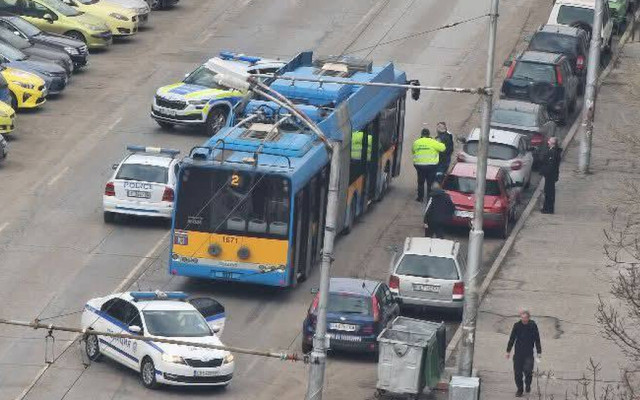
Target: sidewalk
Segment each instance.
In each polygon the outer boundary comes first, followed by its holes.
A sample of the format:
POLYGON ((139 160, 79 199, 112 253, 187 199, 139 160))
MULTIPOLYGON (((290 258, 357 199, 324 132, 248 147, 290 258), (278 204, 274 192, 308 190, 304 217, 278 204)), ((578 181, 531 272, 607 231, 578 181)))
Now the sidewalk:
MULTIPOLYGON (((634 151, 625 137, 640 135, 640 57, 640 43, 628 43, 623 50, 619 64, 611 73, 599 92, 591 165, 592 175, 585 177, 576 174, 580 135, 579 131, 565 156, 557 189, 556 215, 545 215, 535 210, 526 223, 480 307, 474 365, 482 379, 482 399, 490 400, 513 399, 515 392, 511 361, 505 359, 506 346, 512 324, 517 321, 518 307, 527 307, 540 328, 543 353, 540 371, 553 371, 555 379, 550 382, 547 392, 559 400, 575 390, 578 379, 582 377, 591 358, 603 366, 599 377, 606 381, 619 381, 620 368, 626 361, 616 346, 602 337, 595 316, 598 293, 608 299, 610 279, 615 272, 607 269, 603 249, 604 239, 603 230, 610 226, 611 217, 607 210, 623 195, 623 183, 626 178, 638 180, 639 150, 634 151)), ((539 398, 532 393, 531 398, 539 398)))

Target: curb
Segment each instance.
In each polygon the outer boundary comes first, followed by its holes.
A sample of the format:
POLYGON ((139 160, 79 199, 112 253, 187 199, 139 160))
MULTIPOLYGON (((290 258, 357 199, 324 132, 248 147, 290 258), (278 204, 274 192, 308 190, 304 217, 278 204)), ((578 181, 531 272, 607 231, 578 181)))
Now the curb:
MULTIPOLYGON (((543 191, 544 185, 544 178, 542 178, 536 188, 525 209, 518 220, 511 233, 504 243, 500 251, 491 266, 479 290, 479 306, 483 300, 491 283, 513 245, 517 236, 534 209, 543 191)), ((615 64, 619 58, 622 50, 627 41, 628 41, 636 21, 640 18, 640 9, 634 14, 633 23, 629 25, 619 40, 619 44, 608 65, 602 72, 596 83, 596 89, 598 89, 613 69, 615 64)), ((582 122, 581 113, 580 111, 562 143, 562 157, 564 160, 569 145, 573 140, 582 122)), ((461 339, 462 332, 459 325, 451 340, 447 346, 445 357, 445 363, 448 362, 461 339)))

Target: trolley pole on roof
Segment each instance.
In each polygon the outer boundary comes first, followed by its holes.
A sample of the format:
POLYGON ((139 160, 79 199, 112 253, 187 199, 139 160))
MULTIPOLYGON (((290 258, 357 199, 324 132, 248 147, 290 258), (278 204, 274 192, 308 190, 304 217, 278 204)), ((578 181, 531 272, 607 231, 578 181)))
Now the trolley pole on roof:
POLYGON ((477 160, 474 214, 471 230, 469 235, 468 264, 465 279, 465 294, 460 354, 458 360, 458 373, 469 378, 472 374, 477 314, 479 303, 479 295, 477 289, 476 279, 482 264, 482 254, 484 233, 483 228, 483 217, 488 151, 488 145, 493 94, 493 83, 495 48, 498 18, 499 0, 491 0, 488 51, 488 55, 486 68, 485 85, 487 89, 483 95, 483 112, 477 160))
POLYGON ((601 35, 603 10, 603 0, 596 0, 595 4, 594 19, 589 51, 589 58, 587 68, 586 86, 584 98, 584 102, 581 127, 583 132, 580 142, 579 159, 579 172, 586 175, 589 171, 592 144, 593 126, 595 113, 596 95, 596 86, 600 63, 600 52, 602 39, 601 35))

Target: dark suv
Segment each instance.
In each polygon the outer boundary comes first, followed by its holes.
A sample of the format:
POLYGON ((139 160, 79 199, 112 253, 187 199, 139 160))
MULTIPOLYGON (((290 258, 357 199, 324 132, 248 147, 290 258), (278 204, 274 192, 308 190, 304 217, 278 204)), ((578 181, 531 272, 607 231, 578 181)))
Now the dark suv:
POLYGON ((579 81, 573 72, 569 59, 562 54, 533 51, 526 51, 512 61, 501 89, 501 98, 523 100, 546 105, 548 110, 556 119, 559 123, 563 124, 567 122, 570 114, 576 109, 579 81))
POLYGON ((568 57, 574 73, 580 79, 579 90, 579 94, 583 93, 586 80, 586 73, 589 48, 589 33, 582 29, 575 27, 556 25, 543 25, 539 29, 533 36, 529 44, 528 50, 563 54, 568 57))
MULTIPOLYGON (((376 352, 378 348, 377 343, 377 337, 381 332, 400 312, 400 307, 397 299, 385 283, 377 281, 347 278, 331 278, 327 308, 327 332, 331 350, 337 350, 363 352, 376 352)), ((316 326, 319 296, 316 295, 303 322, 302 349, 305 354, 312 350, 312 342, 316 326)))

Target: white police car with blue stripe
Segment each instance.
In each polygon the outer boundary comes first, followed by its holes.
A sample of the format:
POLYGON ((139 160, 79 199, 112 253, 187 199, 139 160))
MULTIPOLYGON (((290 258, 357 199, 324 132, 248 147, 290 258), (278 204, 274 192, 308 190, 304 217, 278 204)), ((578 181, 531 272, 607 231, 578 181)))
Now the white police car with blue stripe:
MULTIPOLYGON (((87 302, 82 317, 82 329, 114 333, 123 333, 142 336, 146 338, 166 338, 213 345, 223 345, 218 337, 224 326, 225 314, 224 307, 214 299, 207 297, 198 297, 190 298, 183 292, 126 292, 93 299, 87 302)), ((139 372, 144 386, 154 389, 158 384, 224 386, 231 382, 234 370, 234 357, 229 351, 122 338, 117 338, 101 335, 87 335, 85 349, 89 359, 96 361, 103 355, 139 372)))

